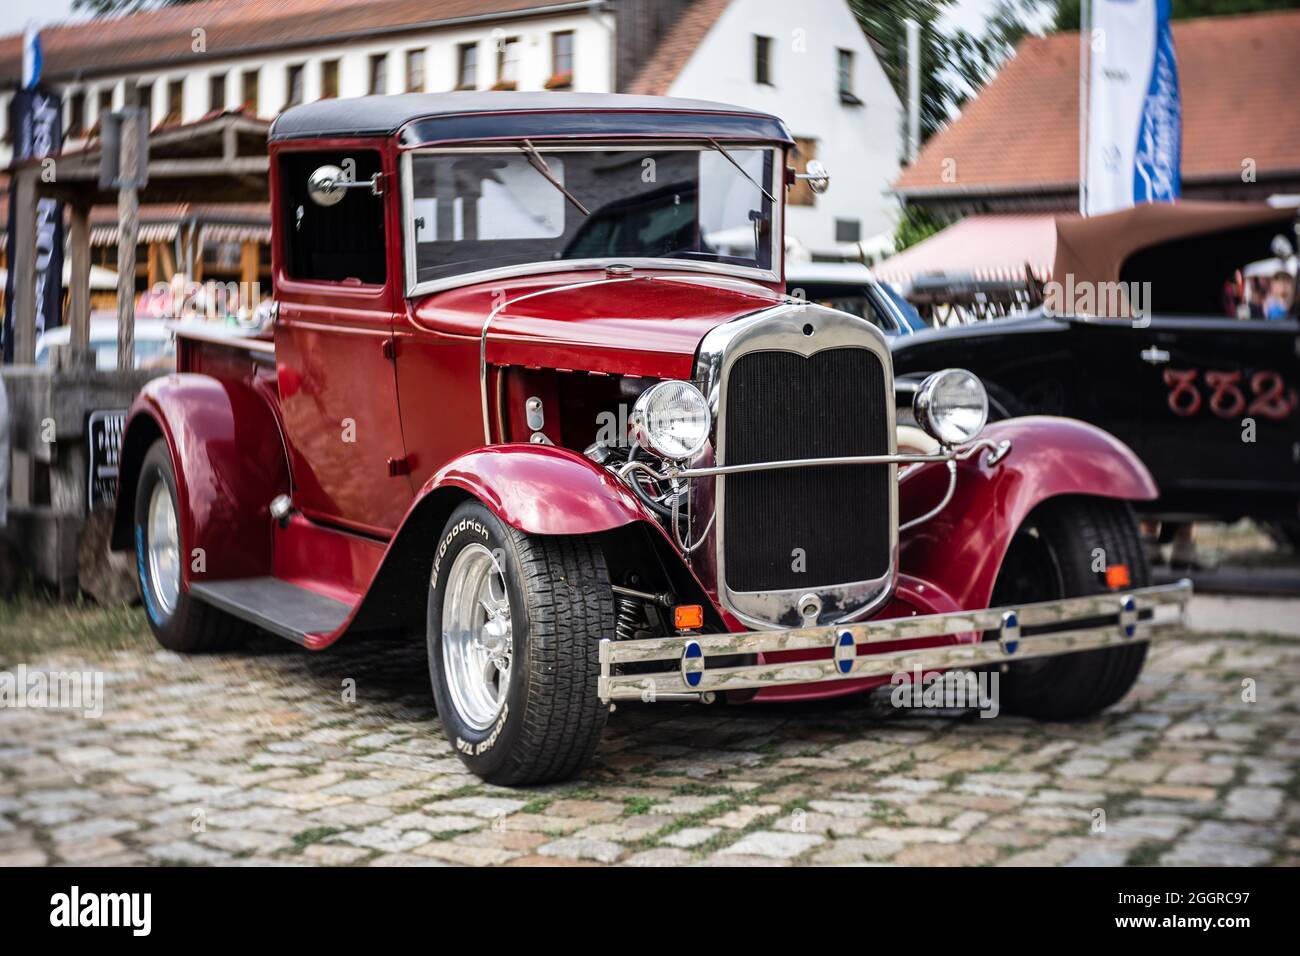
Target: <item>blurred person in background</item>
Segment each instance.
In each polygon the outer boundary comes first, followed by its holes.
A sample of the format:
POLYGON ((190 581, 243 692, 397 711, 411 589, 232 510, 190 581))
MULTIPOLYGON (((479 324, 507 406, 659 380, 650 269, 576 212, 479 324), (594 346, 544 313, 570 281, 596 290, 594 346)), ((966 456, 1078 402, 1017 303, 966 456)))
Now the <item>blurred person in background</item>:
POLYGON ((1267 294, 1263 301, 1263 317, 1268 321, 1279 321, 1288 318, 1291 314, 1295 290, 1295 279, 1288 271, 1278 271, 1272 278, 1267 294))

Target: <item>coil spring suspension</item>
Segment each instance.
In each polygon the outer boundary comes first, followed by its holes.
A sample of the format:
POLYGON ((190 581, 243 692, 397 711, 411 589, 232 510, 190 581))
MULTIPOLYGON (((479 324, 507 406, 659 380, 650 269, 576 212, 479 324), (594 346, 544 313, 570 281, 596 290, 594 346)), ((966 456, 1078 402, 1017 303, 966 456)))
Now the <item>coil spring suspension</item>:
POLYGON ((617 640, 631 640, 635 638, 637 630, 642 627, 642 611, 639 600, 625 595, 617 595, 616 600, 616 623, 615 632, 617 640))

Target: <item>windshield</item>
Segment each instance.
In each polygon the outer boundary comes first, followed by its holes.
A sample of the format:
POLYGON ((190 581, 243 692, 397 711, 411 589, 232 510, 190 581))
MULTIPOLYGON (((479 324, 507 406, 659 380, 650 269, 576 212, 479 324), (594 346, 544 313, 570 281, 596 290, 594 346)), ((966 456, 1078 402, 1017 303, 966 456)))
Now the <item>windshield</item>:
POLYGON ((595 259, 676 259, 744 267, 770 272, 773 268, 773 149, 768 147, 628 147, 595 149, 533 148, 529 145, 489 151, 419 152, 411 157, 412 198, 408 239, 414 243, 415 283, 428 283, 466 273, 532 263, 595 259))

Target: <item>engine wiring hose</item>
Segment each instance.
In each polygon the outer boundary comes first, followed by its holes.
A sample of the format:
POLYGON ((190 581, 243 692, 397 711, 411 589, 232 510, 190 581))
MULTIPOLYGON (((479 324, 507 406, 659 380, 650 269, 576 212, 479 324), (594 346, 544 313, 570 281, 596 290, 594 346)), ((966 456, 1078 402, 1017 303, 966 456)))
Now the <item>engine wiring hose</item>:
MULTIPOLYGON (((673 517, 672 509, 653 499, 640 483, 634 475, 628 475, 628 484, 634 493, 641 501, 658 514, 671 521, 673 517)), ((629 462, 637 460, 637 453, 642 450, 637 442, 633 442, 629 449, 628 458, 629 462)))

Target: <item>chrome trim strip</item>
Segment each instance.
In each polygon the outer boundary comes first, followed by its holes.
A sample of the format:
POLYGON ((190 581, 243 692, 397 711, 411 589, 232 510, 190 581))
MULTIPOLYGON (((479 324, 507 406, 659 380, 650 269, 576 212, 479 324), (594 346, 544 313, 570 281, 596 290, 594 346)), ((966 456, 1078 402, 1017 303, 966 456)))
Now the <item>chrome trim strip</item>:
POLYGON ((945 493, 939 502, 930 510, 900 525, 899 534, 930 520, 944 510, 951 501, 955 492, 957 481, 957 468, 956 459, 949 459, 947 463, 948 477, 948 485, 945 493))
POLYGON ((701 284, 731 289, 772 301, 772 304, 785 303, 794 303, 798 300, 751 280, 729 277, 725 279, 698 275, 674 275, 656 274, 648 277, 655 281, 666 281, 697 285, 701 284))
MULTIPOLYGON (((675 469, 670 467, 665 469, 664 477, 694 478, 718 476, 795 468, 843 465, 885 465, 950 462, 957 460, 953 455, 938 454, 932 455, 900 453, 896 454, 865 456, 845 456, 810 459, 795 459, 750 463, 738 465, 675 469)), ((634 461, 635 466, 643 463, 634 461)))
POLYGON ((489 328, 494 318, 510 305, 529 299, 553 293, 605 284, 632 281, 635 276, 620 276, 554 286, 524 294, 504 301, 499 305, 494 307, 485 318, 480 335, 480 365, 479 374, 485 445, 493 444, 490 423, 488 391, 486 350, 489 328))
POLYGON ((166 323, 166 327, 173 332, 177 338, 182 338, 272 355, 276 352, 273 339, 266 339, 253 337, 258 332, 233 329, 229 326, 219 326, 214 324, 212 328, 205 327, 196 322, 179 321, 174 323, 166 323))
POLYGON ((1182 625, 1193 590, 1190 579, 1173 584, 1008 607, 921 616, 850 625, 731 634, 709 634, 627 641, 602 640, 599 648, 600 674, 597 691, 601 701, 637 699, 653 700, 661 695, 758 688, 889 675, 904 672, 978 666, 1081 651, 1155 639, 1182 625), (996 631, 1004 640, 905 650, 884 654, 858 654, 858 650, 884 642, 953 636, 974 631, 996 631), (818 649, 827 651, 827 659, 708 668, 708 656, 818 649), (699 648, 705 662, 691 671, 696 683, 688 686, 681 674, 680 661, 689 642, 699 648), (620 675, 612 670, 621 663, 669 661, 671 669, 653 673, 620 675), (856 650, 847 661, 836 659, 835 648, 848 633, 856 650), (1061 628, 1050 633, 1022 636, 1024 627, 1049 625, 1061 628), (1134 618, 1145 611, 1152 616, 1145 621, 1134 618))
POLYGON ((984 463, 993 466, 1011 450, 1011 441, 994 442, 990 439, 982 438, 965 445, 932 454, 918 453, 902 453, 868 456, 843 456, 809 459, 793 459, 751 463, 730 466, 678 467, 671 463, 665 463, 661 471, 642 460, 625 463, 616 470, 624 480, 631 471, 641 471, 660 481, 666 481, 676 478, 697 478, 769 470, 837 465, 954 463, 965 460, 982 450, 989 450, 984 463))
POLYGON ((719 276, 769 282, 780 281, 775 271, 758 270, 737 266, 726 266, 680 259, 651 258, 607 257, 591 259, 536 262, 461 274, 443 279, 420 283, 407 287, 406 298, 417 298, 436 292, 497 280, 553 273, 605 270, 612 265, 626 265, 638 269, 654 269, 696 272, 719 276))

